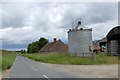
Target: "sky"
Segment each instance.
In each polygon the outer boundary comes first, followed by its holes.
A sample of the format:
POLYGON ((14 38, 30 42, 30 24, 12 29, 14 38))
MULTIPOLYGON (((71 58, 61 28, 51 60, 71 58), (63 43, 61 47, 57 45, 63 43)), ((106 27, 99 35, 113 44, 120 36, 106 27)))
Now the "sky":
POLYGON ((0 5, 1 10, 0 11, 0 18, 2 19, 0 22, 0 23, 2 27, 0 27, 0 39, 2 42, 2 47, 0 47, 2 49, 13 50, 17 50, 26 49, 28 44, 34 41, 37 41, 40 37, 44 37, 50 40, 49 41, 49 42, 53 41, 53 38, 61 39, 63 42, 68 43, 68 36, 67 31, 71 28, 72 24, 70 24, 76 20, 76 19, 81 18, 82 18, 82 23, 85 27, 92 28, 92 36, 93 40, 98 40, 104 38, 110 30, 114 27, 118 25, 118 3, 116 2, 2 2, 0 5))

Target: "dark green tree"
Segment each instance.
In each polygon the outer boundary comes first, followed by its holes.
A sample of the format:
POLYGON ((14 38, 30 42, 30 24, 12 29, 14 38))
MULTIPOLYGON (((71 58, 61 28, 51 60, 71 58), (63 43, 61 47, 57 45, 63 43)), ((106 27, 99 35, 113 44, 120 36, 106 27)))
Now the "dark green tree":
POLYGON ((40 49, 46 44, 48 43, 48 39, 46 39, 43 37, 41 38, 37 41, 37 45, 38 44, 40 49))
POLYGON ((21 48, 21 54, 23 54, 23 50, 21 48))
POLYGON ((48 39, 47 39, 43 37, 38 40, 38 41, 30 43, 27 48, 27 53, 35 53, 39 51, 44 45, 48 43, 48 39))
POLYGON ((21 49, 21 54, 25 54, 27 52, 25 50, 21 49))
POLYGON ((24 48, 23 52, 25 55, 26 52, 24 48))

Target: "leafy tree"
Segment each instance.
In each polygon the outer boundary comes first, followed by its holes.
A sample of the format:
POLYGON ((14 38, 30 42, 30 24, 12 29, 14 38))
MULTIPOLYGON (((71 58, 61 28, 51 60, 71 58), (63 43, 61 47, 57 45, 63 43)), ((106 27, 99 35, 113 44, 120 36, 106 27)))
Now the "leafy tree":
POLYGON ((46 44, 48 43, 48 39, 46 39, 42 37, 43 38, 41 38, 37 41, 37 45, 38 44, 40 49, 46 44))
POLYGON ((25 49, 24 48, 23 53, 26 53, 25 49))
POLYGON ((38 41, 30 43, 27 48, 27 52, 30 53, 35 53, 39 51, 44 45, 48 43, 48 39, 47 39, 43 37, 38 40, 38 41))
POLYGON ((26 53, 26 51, 21 49, 21 54, 22 54, 26 53))
POLYGON ((23 54, 23 50, 21 50, 21 54, 23 54))

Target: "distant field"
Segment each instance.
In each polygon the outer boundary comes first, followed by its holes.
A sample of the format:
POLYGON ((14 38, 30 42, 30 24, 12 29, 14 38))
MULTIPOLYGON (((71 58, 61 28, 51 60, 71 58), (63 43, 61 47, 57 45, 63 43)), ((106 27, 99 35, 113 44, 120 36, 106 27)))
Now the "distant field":
POLYGON ((68 54, 62 54, 56 53, 44 54, 37 53, 33 54, 24 54, 23 56, 27 57, 36 61, 38 61, 46 63, 61 64, 68 64, 83 65, 87 65, 102 64, 117 64, 118 62, 118 57, 116 56, 110 56, 103 54, 97 54, 96 57, 96 61, 93 60, 92 57, 86 57, 86 58, 71 56, 71 55, 67 53, 68 54))
POLYGON ((9 69, 10 69, 16 57, 16 53, 11 51, 6 51, 6 50, 0 51, 0 52, 2 52, 0 53, 2 55, 2 57, 0 57, 0 62, 3 62, 0 64, 0 69, 2 69, 4 71, 4 70, 9 69), (2 53, 2 54, 1 53, 2 53), (2 58, 2 59, 1 59, 2 58))

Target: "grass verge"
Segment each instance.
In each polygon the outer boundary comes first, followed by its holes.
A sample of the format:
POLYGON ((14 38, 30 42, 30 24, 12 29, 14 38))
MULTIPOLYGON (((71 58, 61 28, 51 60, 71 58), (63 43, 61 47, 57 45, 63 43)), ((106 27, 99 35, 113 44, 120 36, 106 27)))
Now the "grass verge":
POLYGON ((0 59, 2 63, 1 62, 0 67, 2 70, 3 71, 11 68, 16 57, 16 53, 15 52, 2 50, 0 54, 2 54, 2 57, 0 57, 1 58, 3 59, 0 59))
POLYGON ((0 74, 2 71, 2 51, 0 51, 0 74))
POLYGON ((94 61, 91 57, 87 57, 83 58, 81 57, 72 56, 68 53, 65 54, 61 53, 62 54, 58 53, 54 53, 46 54, 35 53, 33 54, 24 54, 23 56, 27 57, 36 61, 38 61, 46 63, 61 64, 69 64, 82 65, 86 65, 101 64, 117 64, 118 62, 118 57, 116 56, 109 56, 105 54, 97 54, 96 57, 96 61, 94 61))

